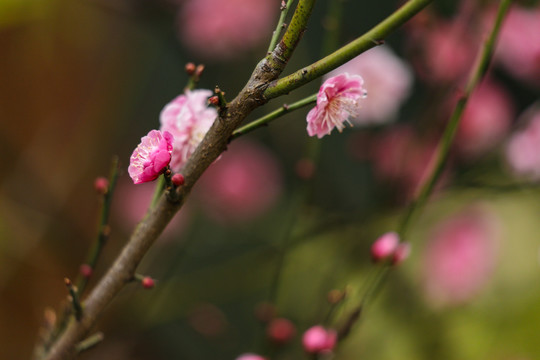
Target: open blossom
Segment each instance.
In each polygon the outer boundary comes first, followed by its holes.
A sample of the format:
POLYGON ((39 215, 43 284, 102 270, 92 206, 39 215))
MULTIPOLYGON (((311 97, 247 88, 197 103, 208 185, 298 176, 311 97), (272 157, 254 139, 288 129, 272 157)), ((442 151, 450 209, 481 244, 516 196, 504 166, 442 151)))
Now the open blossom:
POLYGON ((208 90, 195 90, 189 91, 177 97, 164 107, 160 114, 161 130, 170 132, 174 137, 171 165, 172 170, 176 172, 180 171, 198 145, 202 140, 217 116, 217 112, 215 108, 206 106, 208 97, 212 95, 212 91, 208 90))
POLYGON ((163 132, 155 130, 151 130, 148 135, 141 138, 141 142, 133 152, 130 159, 130 164, 128 168, 128 172, 134 183, 138 184, 155 180, 163 171, 165 167, 169 164, 171 160, 173 137, 168 131, 163 132))
POLYGON ((384 123, 395 119, 400 106, 410 94, 413 78, 412 72, 409 66, 397 56, 392 51, 388 46, 378 46, 360 55, 331 72, 327 75, 333 76, 346 72, 350 74, 356 74, 362 76, 366 88, 369 89, 369 100, 364 103, 361 111, 349 120, 354 124, 360 125, 384 123))
POLYGON ((349 75, 347 72, 327 79, 321 86, 317 96, 317 105, 307 114, 307 131, 310 136, 317 136, 319 139, 328 134, 336 127, 340 133, 345 126, 344 123, 348 121, 349 117, 355 118, 359 113, 360 109, 360 101, 366 97, 366 91, 363 87, 364 82, 361 76, 357 75, 349 75))

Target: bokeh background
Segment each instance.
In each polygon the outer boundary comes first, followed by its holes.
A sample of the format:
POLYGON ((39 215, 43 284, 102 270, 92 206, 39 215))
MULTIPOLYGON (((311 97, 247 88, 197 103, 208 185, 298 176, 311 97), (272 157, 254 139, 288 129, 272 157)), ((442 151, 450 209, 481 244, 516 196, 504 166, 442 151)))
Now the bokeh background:
MULTIPOLYGON (((146 257, 139 270, 158 280, 156 288, 148 291, 136 284, 127 287, 105 312, 96 328, 105 333, 105 341, 81 359, 233 359, 244 352, 257 352, 275 359, 305 358, 300 341, 304 329, 324 321, 330 309, 326 294, 333 289, 350 289, 328 326, 337 325, 357 303, 372 266, 368 247, 380 234, 395 229, 426 169, 444 124, 492 19, 494 2, 486 1, 439 1, 389 38, 380 53, 374 48, 347 69, 363 75, 368 93, 364 115, 352 121, 355 126, 315 141, 305 134, 305 108, 235 142, 197 186, 187 204, 146 257), (290 318, 297 331, 287 345, 277 346, 268 340, 260 304, 273 302, 276 316, 290 318)), ((93 188, 94 178, 107 175, 112 155, 119 155, 122 172, 113 201, 111 236, 93 276, 91 286, 113 260, 149 203, 153 185, 133 186, 126 172, 129 156, 143 135, 159 126, 159 114, 163 106, 183 91, 188 79, 183 68, 188 61, 207 65, 199 86, 207 89, 219 85, 229 99, 240 89, 258 60, 264 55, 279 11, 278 0, 0 0, 0 152, 5 165, 0 174, 0 359, 29 359, 47 307, 58 310, 66 295, 63 277, 75 278, 95 235, 99 198, 93 188)), ((540 11, 534 1, 516 3, 503 30, 493 67, 467 110, 448 167, 431 202, 413 225, 407 240, 412 243, 412 256, 390 275, 376 301, 366 308, 353 332, 336 350, 337 359, 540 359, 539 217, 540 213, 540 114, 537 103, 540 86, 540 11)), ((305 36, 285 72, 292 72, 369 29, 397 7, 395 0, 373 2, 318 1, 305 36)), ((249 119, 318 91, 318 81, 258 109, 249 119)))

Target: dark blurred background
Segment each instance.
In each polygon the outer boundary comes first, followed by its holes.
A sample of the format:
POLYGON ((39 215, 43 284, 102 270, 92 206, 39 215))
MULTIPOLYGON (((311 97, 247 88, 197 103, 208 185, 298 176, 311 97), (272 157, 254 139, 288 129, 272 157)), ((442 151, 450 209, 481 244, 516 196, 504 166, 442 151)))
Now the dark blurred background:
MULTIPOLYGON (((394 76, 402 91, 396 95, 375 77, 371 88, 365 73, 368 98, 394 97, 396 110, 366 128, 362 123, 314 142, 305 132, 305 110, 298 111, 238 140, 199 184, 187 204, 146 257, 138 270, 158 280, 155 290, 146 290, 136 283, 127 287, 101 317, 96 329, 105 332, 105 341, 81 359, 233 359, 243 352, 257 352, 275 359, 302 359, 301 332, 323 321, 330 308, 326 298, 327 291, 349 287, 350 294, 329 325, 338 324, 357 302, 370 269, 369 248, 374 238, 395 228, 425 169, 465 71, 459 68, 451 78, 437 77, 438 66, 448 73, 461 61, 468 70, 473 59, 451 57, 470 48, 477 49, 483 34, 477 23, 490 22, 490 1, 440 1, 386 41, 410 76, 394 76), (283 347, 270 344, 256 309, 270 300, 278 316, 290 319, 296 328, 296 337, 283 347), (459 47, 443 48, 447 37, 432 39, 429 34, 453 34, 441 25, 456 28, 459 47), (433 56, 430 40, 440 45, 433 56), (441 61, 429 63, 437 54, 441 61)), ((153 185, 133 186, 126 172, 131 152, 148 130, 158 128, 161 108, 184 90, 188 78, 183 69, 188 61, 207 65, 199 87, 211 89, 218 84, 232 100, 265 52, 280 8, 277 0, 226 1, 164 0, 0 0, 0 152, 6 166, 0 173, 0 359, 30 359, 46 307, 58 310, 66 295, 63 277, 75 278, 95 235, 100 200, 93 188, 94 178, 107 175, 113 154, 120 158, 121 177, 114 195, 110 237, 91 282, 90 287, 114 259, 150 201, 153 185), (227 22, 218 15, 232 14, 227 22)), ((517 75, 506 69, 502 54, 489 76, 505 92, 472 116, 502 104, 503 119, 492 118, 463 130, 462 144, 483 144, 480 149, 466 145, 456 149, 434 199, 413 226, 408 239, 414 247, 410 258, 391 274, 376 302, 366 309, 357 327, 335 352, 338 359, 535 359, 540 357, 539 221, 540 199, 536 176, 515 174, 505 149, 512 134, 526 127, 538 97, 540 73, 517 75)), ((297 70, 372 27, 398 6, 395 1, 364 2, 350 1, 318 1, 304 38, 285 73, 297 70)), ((318 91, 318 81, 258 109, 249 119, 318 91)), ((538 14, 533 2, 527 2, 523 11, 538 14)))

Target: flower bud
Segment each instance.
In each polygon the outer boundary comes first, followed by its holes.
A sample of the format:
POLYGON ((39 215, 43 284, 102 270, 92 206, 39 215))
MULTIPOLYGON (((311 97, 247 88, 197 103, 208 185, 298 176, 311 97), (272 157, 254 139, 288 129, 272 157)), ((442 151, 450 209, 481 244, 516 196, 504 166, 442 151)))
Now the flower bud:
POLYGON ((190 76, 191 76, 195 73, 196 69, 196 65, 194 63, 190 62, 185 65, 185 72, 190 76))
POLYGON ((182 174, 176 173, 178 174, 174 174, 171 179, 172 183, 176 186, 180 186, 184 184, 185 180, 184 176, 182 174))
POLYGON ((142 283, 143 288, 147 289, 151 289, 155 287, 155 282, 151 277, 145 276, 141 281, 141 285, 142 283))
POLYGON ((335 330, 331 329, 326 329, 319 325, 310 328, 303 334, 302 342, 304 349, 307 353, 313 354, 317 354, 325 352, 330 352, 335 346, 337 342, 337 334, 335 330))
POLYGON ((371 248, 371 255, 373 262, 377 263, 386 258, 394 254, 399 243, 399 235, 394 232, 388 232, 379 237, 373 244, 371 248))
POLYGON ((87 264, 82 264, 80 267, 80 272, 83 277, 87 279, 89 279, 91 276, 93 272, 93 270, 91 266, 87 264))
POLYGON ((95 179, 94 184, 94 188, 98 194, 99 194, 103 195, 107 193, 109 184, 108 179, 104 177, 99 177, 95 179))
POLYGON ((296 329, 294 324, 289 320, 285 318, 276 318, 271 321, 268 325, 267 330, 267 335, 271 341, 277 344, 283 344, 287 343, 294 337, 296 333, 296 329))
POLYGON ((217 106, 219 105, 219 98, 216 94, 216 96, 213 96, 208 99, 208 103, 212 105, 217 106))

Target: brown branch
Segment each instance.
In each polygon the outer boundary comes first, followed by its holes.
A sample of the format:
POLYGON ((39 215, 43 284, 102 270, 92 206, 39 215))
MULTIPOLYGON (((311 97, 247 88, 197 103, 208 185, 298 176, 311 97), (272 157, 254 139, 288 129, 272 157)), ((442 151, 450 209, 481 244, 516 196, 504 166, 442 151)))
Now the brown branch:
POLYGON ((182 172, 185 178, 185 184, 177 189, 178 195, 174 203, 163 194, 145 218, 137 227, 126 245, 112 266, 89 295, 84 304, 84 311, 79 321, 71 321, 66 330, 50 350, 46 359, 51 360, 73 359, 76 354, 76 345, 88 335, 100 314, 125 285, 133 279, 137 267, 143 257, 184 202, 197 180, 208 167, 226 148, 229 138, 245 117, 257 107, 263 105, 266 101, 262 94, 270 82, 278 78, 284 68, 305 28, 314 0, 301 0, 293 16, 297 25, 288 29, 284 36, 286 40, 279 43, 287 46, 279 46, 258 64, 246 85, 234 100, 227 104, 185 166, 182 172))

